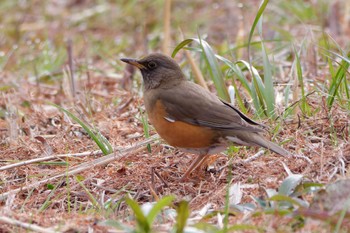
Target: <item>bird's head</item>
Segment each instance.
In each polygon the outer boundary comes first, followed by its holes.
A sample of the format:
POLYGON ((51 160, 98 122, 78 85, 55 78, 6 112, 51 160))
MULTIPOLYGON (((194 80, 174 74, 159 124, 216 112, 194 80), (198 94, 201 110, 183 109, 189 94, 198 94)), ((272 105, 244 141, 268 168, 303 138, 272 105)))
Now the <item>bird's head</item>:
POLYGON ((151 89, 159 87, 159 86, 164 87, 175 85, 185 78, 181 69, 174 59, 168 56, 164 55, 160 53, 153 53, 141 59, 137 59, 123 58, 121 60, 138 68, 141 72, 143 77, 145 89, 151 89))

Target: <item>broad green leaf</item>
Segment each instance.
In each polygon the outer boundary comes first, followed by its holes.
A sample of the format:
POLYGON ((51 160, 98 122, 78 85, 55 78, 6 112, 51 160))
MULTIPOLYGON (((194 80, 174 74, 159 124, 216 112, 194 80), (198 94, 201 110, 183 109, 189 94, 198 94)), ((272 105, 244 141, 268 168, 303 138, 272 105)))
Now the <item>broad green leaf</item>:
POLYGON ((294 174, 289 176, 284 180, 279 188, 279 189, 278 193, 282 195, 290 196, 294 191, 297 186, 302 182, 303 175, 298 174, 294 174))

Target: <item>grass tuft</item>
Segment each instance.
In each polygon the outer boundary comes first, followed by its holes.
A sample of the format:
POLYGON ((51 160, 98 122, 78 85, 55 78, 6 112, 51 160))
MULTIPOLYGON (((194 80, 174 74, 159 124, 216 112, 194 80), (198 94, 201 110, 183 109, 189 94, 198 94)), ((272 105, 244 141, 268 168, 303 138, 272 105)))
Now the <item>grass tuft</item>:
POLYGON ((52 103, 50 104, 54 106, 57 108, 62 111, 83 127, 83 128, 94 141, 101 150, 105 156, 106 155, 109 154, 113 152, 113 148, 109 141, 98 131, 95 130, 90 127, 80 119, 74 115, 74 114, 58 105, 52 103))

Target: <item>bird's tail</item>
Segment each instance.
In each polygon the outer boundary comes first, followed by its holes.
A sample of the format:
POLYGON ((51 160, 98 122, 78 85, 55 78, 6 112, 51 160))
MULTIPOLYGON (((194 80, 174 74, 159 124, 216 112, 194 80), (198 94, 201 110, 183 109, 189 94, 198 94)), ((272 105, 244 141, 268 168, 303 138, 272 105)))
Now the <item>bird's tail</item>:
POLYGON ((246 145, 251 146, 255 145, 256 146, 260 146, 270 150, 280 155, 285 156, 289 156, 292 154, 278 145, 266 139, 261 135, 257 133, 252 134, 251 132, 249 135, 249 137, 246 137, 238 139, 237 137, 227 137, 229 140, 235 143, 242 145, 246 145))
POLYGON ((259 140, 256 142, 258 145, 270 150, 280 155, 285 156, 290 156, 291 154, 291 153, 278 145, 270 141, 269 141, 261 136, 259 140))

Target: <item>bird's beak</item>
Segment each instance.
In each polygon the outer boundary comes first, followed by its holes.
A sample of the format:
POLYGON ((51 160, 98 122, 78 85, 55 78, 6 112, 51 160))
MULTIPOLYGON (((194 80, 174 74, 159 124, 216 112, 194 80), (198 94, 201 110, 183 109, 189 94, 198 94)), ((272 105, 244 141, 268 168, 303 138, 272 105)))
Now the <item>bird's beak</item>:
POLYGON ((132 65, 135 66, 140 69, 145 69, 146 67, 140 63, 139 62, 138 60, 129 58, 121 58, 120 60, 124 62, 132 65))

